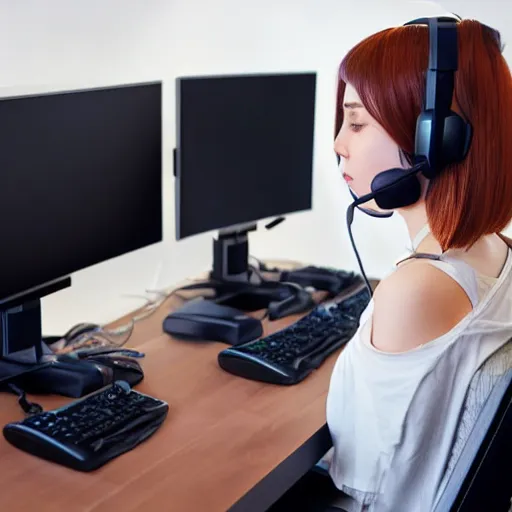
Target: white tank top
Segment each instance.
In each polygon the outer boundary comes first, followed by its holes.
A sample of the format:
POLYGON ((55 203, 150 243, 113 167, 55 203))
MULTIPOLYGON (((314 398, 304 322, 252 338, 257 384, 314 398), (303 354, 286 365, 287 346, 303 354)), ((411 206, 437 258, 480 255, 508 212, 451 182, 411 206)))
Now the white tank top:
POLYGON ((370 335, 373 300, 362 314, 359 330, 340 355, 333 370, 327 402, 327 420, 333 440, 333 451, 329 471, 336 486, 351 497, 343 502, 343 507, 349 512, 362 510, 376 512, 430 512, 433 508, 450 455, 465 396, 473 376, 485 361, 503 346, 512 336, 512 250, 509 251, 506 263, 499 277, 495 279, 477 274, 468 263, 445 254, 438 257, 424 255, 432 264, 452 277, 465 290, 474 308, 464 319, 446 334, 415 349, 401 353, 384 353, 371 344, 370 335))

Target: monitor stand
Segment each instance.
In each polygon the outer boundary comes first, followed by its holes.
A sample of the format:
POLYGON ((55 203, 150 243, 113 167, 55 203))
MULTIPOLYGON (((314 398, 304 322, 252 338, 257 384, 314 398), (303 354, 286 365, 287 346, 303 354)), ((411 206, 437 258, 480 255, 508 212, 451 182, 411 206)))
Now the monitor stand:
POLYGON ((217 303, 231 306, 244 311, 254 311, 267 308, 270 302, 283 300, 293 293, 291 289, 276 280, 268 280, 262 281, 258 274, 251 270, 249 262, 249 233, 258 227, 254 224, 248 224, 221 230, 217 238, 213 240, 213 268, 209 276, 209 280, 204 282, 204 287, 214 291, 217 303))
POLYGON ((88 364, 72 358, 57 356, 42 340, 41 311, 41 298, 70 286, 72 280, 68 277, 44 285, 18 295, 10 297, 0 302, 0 384, 9 381, 14 382, 25 391, 33 393, 43 393, 62 394, 66 396, 81 396, 80 389, 89 392, 101 387, 93 383, 99 380, 88 364))

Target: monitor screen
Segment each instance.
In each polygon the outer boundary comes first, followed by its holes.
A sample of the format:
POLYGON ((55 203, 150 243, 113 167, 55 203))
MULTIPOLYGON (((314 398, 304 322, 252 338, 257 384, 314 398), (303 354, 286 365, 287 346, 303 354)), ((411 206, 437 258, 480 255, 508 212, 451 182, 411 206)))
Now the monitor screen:
POLYGON ((162 237, 162 188, 161 83, 152 83, 0 99, 0 208, 2 223, 0 234, 0 300, 52 281, 89 266, 160 241, 162 237))
POLYGON ((211 230, 225 228, 266 218, 309 209, 312 205, 312 181, 316 78, 316 73, 296 73, 291 74, 202 77, 185 77, 177 79, 177 146, 175 155, 176 191, 176 235, 178 239, 211 230))

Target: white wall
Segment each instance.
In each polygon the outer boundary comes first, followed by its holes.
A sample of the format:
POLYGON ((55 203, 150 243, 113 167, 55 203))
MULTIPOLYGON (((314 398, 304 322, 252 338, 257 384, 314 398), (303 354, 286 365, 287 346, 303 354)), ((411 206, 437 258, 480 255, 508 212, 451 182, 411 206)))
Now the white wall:
MULTIPOLYGON (((46 333, 59 333, 78 321, 107 322, 141 303, 124 295, 143 293, 146 288, 166 286, 208 268, 211 263, 211 234, 201 235, 177 243, 174 239, 174 209, 172 169, 172 150, 175 140, 174 78, 185 75, 314 70, 318 72, 318 84, 313 211, 290 216, 286 222, 274 230, 255 233, 251 239, 251 252, 260 257, 284 257, 344 268, 357 268, 345 228, 344 215, 349 199, 337 172, 332 149, 333 106, 336 68, 343 55, 359 40, 376 31, 425 14, 438 14, 440 9, 425 2, 397 0, 261 0, 254 2, 235 0, 74 0, 0 0, 0 89, 2 95, 152 80, 164 80, 164 131, 165 241, 161 244, 121 257, 75 274, 72 288, 44 299, 44 328, 46 333)), ((384 222, 357 215, 354 225, 355 236, 369 275, 380 276, 386 272, 407 241, 405 229, 398 217, 384 222)), ((474 17, 501 30, 505 42, 512 38, 512 11, 505 11, 503 0, 446 0, 442 6, 465 17, 474 17)))

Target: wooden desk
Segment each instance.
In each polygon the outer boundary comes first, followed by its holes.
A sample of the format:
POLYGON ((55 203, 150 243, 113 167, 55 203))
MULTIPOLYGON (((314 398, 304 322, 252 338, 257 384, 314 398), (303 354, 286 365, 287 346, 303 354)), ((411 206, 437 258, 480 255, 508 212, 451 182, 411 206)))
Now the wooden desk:
MULTIPOLYGON (((159 511, 188 512, 263 511, 293 484, 330 447, 325 421, 325 402, 330 376, 337 354, 332 355, 319 369, 297 386, 285 387, 249 381, 224 372, 218 367, 217 354, 226 346, 219 343, 197 343, 174 340, 162 333, 162 322, 166 314, 182 302, 173 297, 153 315, 138 324, 129 344, 146 353, 143 363, 146 378, 136 389, 166 400, 170 405, 169 417, 159 431, 146 442, 92 473, 84 474, 39 459, 19 451, 0 438, 0 510, 7 512, 29 511, 48 512, 155 512, 159 511)), ((14 395, 0 394, 0 425, 23 418, 14 395)), ((44 408, 54 408, 71 400, 60 397, 36 397, 44 408)), ((265 322, 265 334, 282 328, 299 318, 295 316, 273 322, 265 322)))

